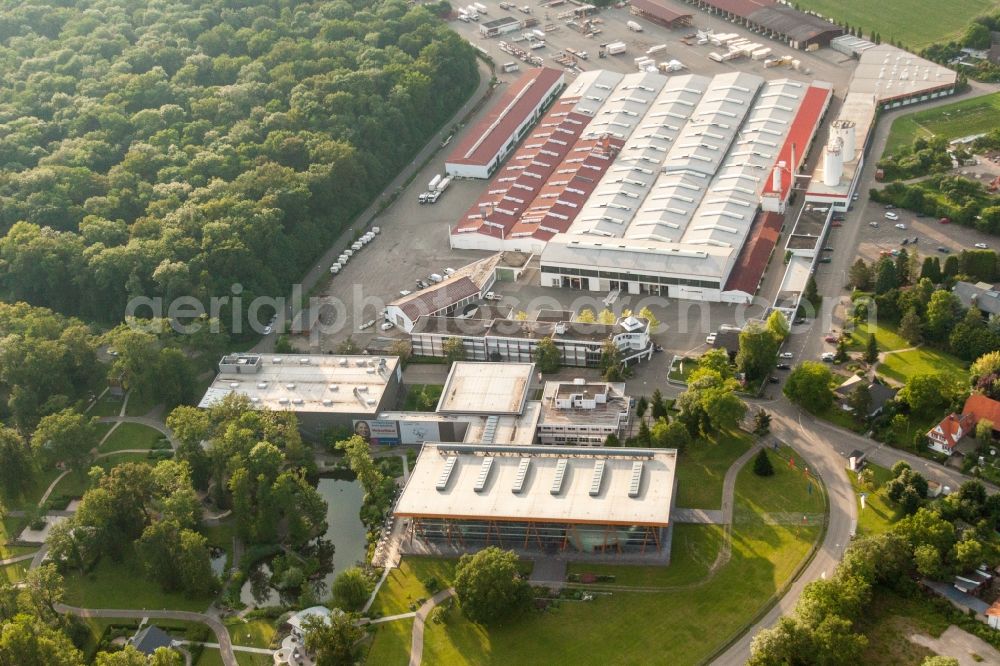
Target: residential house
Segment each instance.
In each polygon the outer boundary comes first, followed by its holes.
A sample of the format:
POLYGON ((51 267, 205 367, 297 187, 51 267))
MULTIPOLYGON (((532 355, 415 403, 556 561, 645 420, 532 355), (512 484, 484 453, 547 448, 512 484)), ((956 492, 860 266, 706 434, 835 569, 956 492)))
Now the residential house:
POLYGON ((974 421, 971 415, 951 413, 929 431, 927 432, 928 444, 931 450, 948 455, 952 454, 959 441, 969 433, 974 431, 974 421))
POLYGON ((839 399, 841 408, 846 411, 852 411, 849 402, 850 396, 857 386, 864 386, 868 389, 871 401, 868 418, 874 418, 882 413, 886 404, 896 396, 898 389, 890 387, 878 381, 869 382, 865 379, 856 375, 853 375, 834 390, 839 399))
POLYGON ((963 416, 967 415, 971 416, 974 422, 973 429, 981 421, 987 421, 991 423, 994 437, 1000 436, 1000 401, 994 400, 982 394, 976 394, 972 395, 967 399, 963 409, 963 416))
POLYGON ((964 307, 969 308, 974 306, 988 316, 1000 314, 1000 292, 995 285, 984 282, 973 283, 960 281, 953 288, 953 293, 960 301, 964 307))

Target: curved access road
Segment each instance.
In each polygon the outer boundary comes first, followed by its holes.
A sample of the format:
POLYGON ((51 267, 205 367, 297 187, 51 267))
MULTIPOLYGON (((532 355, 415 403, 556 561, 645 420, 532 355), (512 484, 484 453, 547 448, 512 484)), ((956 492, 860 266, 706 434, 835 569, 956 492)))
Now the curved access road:
POLYGON ((742 666, 750 658, 750 649, 753 638, 760 630, 773 626, 781 616, 793 610, 805 585, 812 581, 831 574, 842 557, 850 538, 852 524, 857 518, 857 505, 853 489, 845 471, 845 461, 831 441, 805 428, 795 409, 783 401, 772 413, 771 432, 780 440, 790 443, 813 467, 809 470, 822 480, 828 493, 829 509, 829 520, 825 537, 809 564, 791 584, 784 594, 757 623, 751 626, 712 663, 727 666, 742 666))
POLYGON ((76 615, 84 618, 163 619, 198 622, 206 625, 215 633, 223 663, 227 666, 238 666, 228 630, 218 619, 202 613, 183 611, 156 610, 116 609, 98 609, 74 607, 63 604, 57 604, 56 611, 60 613, 76 615))

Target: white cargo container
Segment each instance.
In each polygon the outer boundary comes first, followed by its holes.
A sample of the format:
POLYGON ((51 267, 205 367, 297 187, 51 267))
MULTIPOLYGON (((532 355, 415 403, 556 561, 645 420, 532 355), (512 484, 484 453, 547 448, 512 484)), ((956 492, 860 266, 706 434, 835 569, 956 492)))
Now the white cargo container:
POLYGON ((349 257, 353 256, 353 251, 350 249, 346 250, 345 250, 343 254, 346 255, 347 258, 351 258, 349 257))
POLYGON ((544 41, 535 41, 531 43, 530 48, 533 49, 538 49, 545 48, 546 46, 546 42, 544 41))
POLYGON ((508 73, 520 70, 518 63, 511 61, 513 62, 504 63, 502 66, 502 70, 504 73, 508 73))
POLYGON ((477 2, 473 5, 478 12, 484 15, 488 13, 487 8, 484 4, 477 2))
POLYGON ((646 52, 647 55, 653 55, 664 52, 667 48, 666 44, 660 44, 649 48, 646 52))
POLYGON ((771 48, 762 48, 752 52, 751 57, 754 60, 763 60, 768 57, 771 53, 771 48))
POLYGON ((443 177, 439 174, 436 174, 429 183, 428 190, 434 190, 441 181, 443 177))
POLYGON ((339 273, 342 267, 338 264, 334 264, 330 267, 329 272, 334 275, 335 275, 339 273))
POLYGON ((547 34, 543 31, 539 29, 534 29, 530 32, 539 39, 545 39, 546 35, 547 34))
POLYGON ((607 51, 608 55, 616 55, 621 54, 626 52, 627 48, 626 43, 618 41, 620 42, 614 42, 607 44, 607 51))
POLYGON ((715 52, 712 52, 708 54, 708 58, 714 61, 719 62, 723 62, 723 56, 715 52))
POLYGON ((371 229, 372 232, 377 235, 380 234, 381 230, 379 226, 373 226, 371 229))
POLYGON ((636 32, 643 32, 643 26, 635 21, 629 20, 626 24, 629 30, 636 32))
POLYGON ((445 177, 438 183, 436 187, 437 191, 442 192, 449 186, 451 181, 451 177, 445 177))
POLYGON ((355 251, 356 252, 360 250, 362 248, 363 244, 359 241, 355 241, 351 246, 351 250, 355 251))

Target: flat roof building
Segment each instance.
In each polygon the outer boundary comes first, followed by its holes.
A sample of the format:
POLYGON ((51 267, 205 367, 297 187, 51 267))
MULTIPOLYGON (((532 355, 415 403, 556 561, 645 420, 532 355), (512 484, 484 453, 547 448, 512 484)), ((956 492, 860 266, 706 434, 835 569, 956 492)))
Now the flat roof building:
POLYGON ((534 363, 496 363, 460 361, 453 363, 437 405, 437 412, 444 414, 514 415, 522 413, 534 373, 534 363))
POLYGON ((655 23, 672 29, 691 25, 692 14, 679 11, 666 5, 658 0, 632 0, 630 4, 630 13, 635 16, 643 18, 655 23))
POLYGON ((831 41, 844 33, 842 28, 823 18, 812 14, 808 14, 774 0, 687 0, 687 2, 712 14, 719 15, 754 32, 784 43, 795 49, 809 50, 829 45, 831 41))
POLYGON ((489 544, 521 550, 558 550, 564 553, 646 556, 665 564, 669 557, 669 533, 675 494, 676 451, 620 448, 516 447, 467 444, 426 443, 393 511, 398 518, 410 518, 403 551, 445 553, 479 549, 489 544))
POLYGON ((564 74, 560 71, 544 67, 530 70, 510 85, 494 104, 489 113, 476 125, 469 130, 464 140, 457 145, 446 161, 446 172, 452 176, 486 179, 490 177, 523 137, 564 86, 564 74))
POLYGON ((394 407, 401 376, 401 367, 397 356, 367 356, 235 353, 223 357, 219 364, 219 373, 200 401, 199 408, 210 408, 230 394, 245 395, 254 408, 295 412, 303 435, 314 437, 331 427, 343 425, 352 426, 355 419, 370 418, 381 410, 394 407))
POLYGON ((543 444, 560 445, 603 446, 611 434, 622 440, 629 423, 630 399, 625 393, 625 383, 589 382, 583 379, 576 379, 571 382, 550 381, 545 383, 541 403, 541 414, 538 424, 538 441, 543 444))

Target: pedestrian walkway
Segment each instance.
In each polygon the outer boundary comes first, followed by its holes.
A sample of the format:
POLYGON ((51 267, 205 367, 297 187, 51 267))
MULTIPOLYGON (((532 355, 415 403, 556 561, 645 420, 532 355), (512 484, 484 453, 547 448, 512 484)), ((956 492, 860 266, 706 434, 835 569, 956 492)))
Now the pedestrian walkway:
POLYGON ((675 508, 672 514, 673 523, 696 524, 723 524, 724 520, 724 515, 722 510, 695 509, 675 508))
POLYGON ((450 588, 437 593, 423 604, 415 614, 414 620, 414 624, 411 637, 411 644, 409 666, 420 666, 422 660, 423 640, 425 621, 433 608, 440 603, 454 594, 454 589, 450 588))

